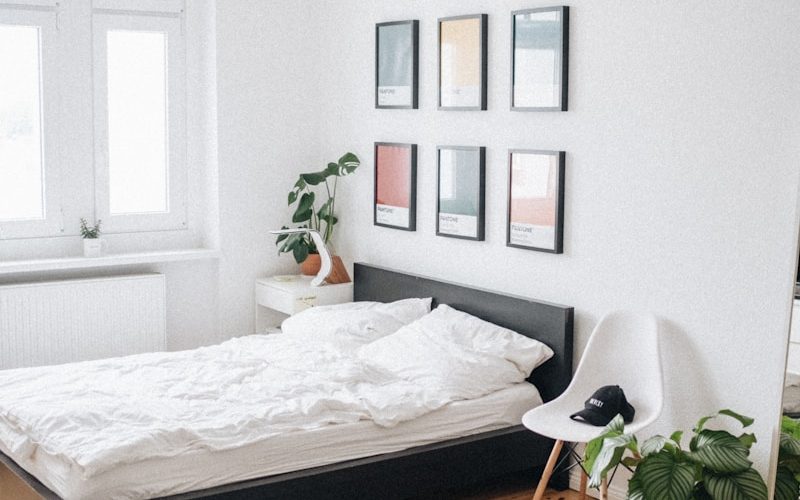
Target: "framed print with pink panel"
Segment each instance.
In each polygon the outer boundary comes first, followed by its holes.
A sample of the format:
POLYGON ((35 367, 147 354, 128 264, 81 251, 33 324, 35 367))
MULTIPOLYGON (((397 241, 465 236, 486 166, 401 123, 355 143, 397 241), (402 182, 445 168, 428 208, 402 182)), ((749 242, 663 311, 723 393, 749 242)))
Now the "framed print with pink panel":
POLYGON ((383 143, 375 143, 374 164, 375 171, 374 198, 374 225, 410 231, 416 231, 416 184, 417 150, 416 144, 383 143))
POLYGON ((526 150, 510 150, 509 155, 509 186, 507 240, 507 246, 560 254, 563 250, 564 188, 564 174, 565 152, 526 150))

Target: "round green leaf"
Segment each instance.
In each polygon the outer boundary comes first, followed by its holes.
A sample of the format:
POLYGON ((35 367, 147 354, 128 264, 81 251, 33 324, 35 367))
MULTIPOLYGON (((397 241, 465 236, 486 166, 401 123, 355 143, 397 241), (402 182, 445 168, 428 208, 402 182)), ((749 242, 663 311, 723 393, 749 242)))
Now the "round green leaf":
POLYGON ((775 487, 775 493, 774 500, 797 500, 800 496, 800 483, 795 477, 791 470, 785 467, 779 466, 777 472, 775 487))
POLYGON ((701 464, 714 472, 723 473, 733 473, 745 471, 751 467, 752 463, 748 458, 749 451, 746 445, 734 436, 725 431, 711 430, 703 430, 696 436, 694 451, 686 453, 690 459, 701 464))
POLYGON ((781 433, 780 438, 780 452, 790 455, 800 455, 800 440, 786 433, 781 433))
POLYGON ((304 241, 303 244, 299 244, 295 247, 293 251, 293 255, 297 263, 299 264, 303 262, 307 259, 309 253, 309 249, 307 245, 304 241))
POLYGON ((690 500, 695 482, 694 473, 694 467, 688 463, 675 461, 675 457, 669 452, 664 451, 647 457, 641 461, 633 476, 641 487, 644 499, 651 500, 690 500))
POLYGON ((768 500, 768 491, 766 485, 758 472, 751 468, 739 473, 722 475, 707 473, 704 478, 705 488, 714 500, 768 500))

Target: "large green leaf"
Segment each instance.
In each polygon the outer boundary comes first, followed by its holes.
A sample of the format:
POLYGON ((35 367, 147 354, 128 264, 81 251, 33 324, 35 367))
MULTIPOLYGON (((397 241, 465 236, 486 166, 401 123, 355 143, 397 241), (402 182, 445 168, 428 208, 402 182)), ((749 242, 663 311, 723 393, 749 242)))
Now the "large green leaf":
POLYGON ((321 172, 309 173, 301 174, 300 178, 304 181, 309 185, 315 186, 325 181, 326 178, 325 171, 321 172))
POLYGON ((602 429, 598 436, 587 443, 584 453, 584 468, 591 474, 594 463, 603 447, 604 439, 608 437, 615 437, 621 435, 624 429, 624 421, 621 415, 617 415, 602 429))
MULTIPOLYGON (((276 245, 280 244, 282 241, 288 238, 289 234, 280 234, 279 236, 278 234, 276 241, 276 245)), ((282 226, 281 229, 284 230, 289 228, 286 226, 282 226)))
POLYGON ((753 418, 742 415, 729 409, 723 409, 715 414, 703 417, 699 420, 694 429, 695 432, 699 432, 704 429, 705 424, 710 420, 715 418, 721 415, 730 417, 736 419, 745 428, 753 424, 754 420, 753 418))
POLYGON ((691 452, 687 453, 688 458, 718 473, 735 473, 749 469, 752 463, 748 458, 749 450, 740 440, 726 431, 710 430, 702 430, 693 441, 694 445, 691 452))
POLYGON ((619 464, 625 451, 630 446, 635 449, 636 437, 632 434, 622 434, 617 436, 607 437, 603 440, 603 445, 594 462, 590 471, 589 484, 590 487, 598 487, 608 472, 619 464))
POLYGON ((353 173, 360 164, 360 161, 356 155, 350 152, 348 152, 339 159, 338 164, 341 168, 339 175, 345 175, 353 173))
POLYGON ((751 468, 735 474, 728 474, 722 475, 718 474, 708 473, 704 476, 704 484, 706 489, 714 500, 768 500, 768 491, 766 485, 758 472, 751 468))
POLYGON ((800 496, 800 483, 795 477, 791 470, 780 465, 777 470, 775 489, 774 500, 797 500, 800 496))
POLYGON ((310 219, 313 213, 312 209, 315 199, 315 195, 312 191, 311 193, 304 193, 301 198, 295 211, 292 218, 292 222, 298 223, 300 222, 304 222, 310 219))
POLYGON ((330 162, 327 166, 324 172, 328 176, 338 176, 340 171, 340 166, 336 163, 330 162))
POLYGON ((674 456, 669 452, 663 451, 647 457, 641 461, 633 476, 641 487, 644 500, 690 500, 695 483, 694 468, 691 464, 684 462, 677 462, 674 456))
POLYGON ((786 433, 781 433, 780 438, 780 452, 785 454, 792 455, 800 455, 800 440, 786 433))
POLYGON ((645 500, 644 491, 640 482, 638 478, 635 476, 630 479, 628 483, 627 500, 645 500))
POLYGON ((309 246, 304 242, 296 246, 293 251, 293 255, 297 263, 299 264, 303 262, 307 259, 309 252, 309 246))
POLYGON ((659 435, 655 435, 643 442, 640 448, 640 452, 643 457, 656 453, 660 452, 664 448, 667 443, 671 443, 669 439, 663 436, 659 435))

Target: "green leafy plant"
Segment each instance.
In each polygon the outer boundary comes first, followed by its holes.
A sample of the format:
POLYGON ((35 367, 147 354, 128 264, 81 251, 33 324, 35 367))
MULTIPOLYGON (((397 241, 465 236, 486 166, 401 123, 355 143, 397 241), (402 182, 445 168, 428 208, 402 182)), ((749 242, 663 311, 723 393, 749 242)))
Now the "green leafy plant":
POLYGON ((627 499, 635 500, 767 500, 767 486, 748 458, 750 449, 757 439, 751 432, 736 436, 726 431, 707 429, 706 425, 710 420, 723 416, 735 419, 744 429, 752 425, 753 419, 729 410, 721 410, 717 414, 701 418, 695 427, 687 450, 682 447, 683 430, 675 432, 668 437, 656 435, 639 444, 635 435, 624 433, 624 422, 619 414, 604 428, 599 436, 588 443, 585 452, 585 467, 589 474, 589 485, 597 488, 609 472, 621 464, 633 471, 628 487, 627 499))
POLYGON ((800 422, 787 416, 783 416, 782 420, 775 491, 774 500, 797 500, 800 496, 800 422))
MULTIPOLYGON (((288 196, 288 205, 297 204, 292 219, 292 223, 299 224, 301 228, 309 228, 319 232, 327 245, 333 235, 334 227, 339 220, 335 215, 336 197, 339 178, 352 174, 360 166, 360 161, 355 154, 348 152, 335 163, 331 161, 323 171, 301 174, 288 196), (324 194, 326 198, 318 209, 316 205, 317 193, 312 187, 324 186, 324 194)), ((305 261, 309 254, 317 252, 316 246, 307 234, 285 234, 279 236, 276 243, 279 249, 279 253, 287 253, 291 252, 298 263, 305 261)), ((287 225, 281 229, 288 229, 287 225)))
POLYGON ((80 228, 81 236, 85 239, 97 239, 100 234, 101 220, 97 220, 96 224, 90 226, 88 222, 84 218, 80 218, 80 228))

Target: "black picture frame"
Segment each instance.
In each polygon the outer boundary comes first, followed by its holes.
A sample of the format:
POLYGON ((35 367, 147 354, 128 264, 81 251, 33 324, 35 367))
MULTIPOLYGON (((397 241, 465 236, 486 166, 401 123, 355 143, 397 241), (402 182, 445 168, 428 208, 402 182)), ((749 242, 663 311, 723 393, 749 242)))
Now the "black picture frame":
POLYGON ((485 183, 486 157, 486 148, 481 146, 437 146, 437 172, 436 235, 446 237, 477 241, 485 241, 485 198, 486 194, 485 183), (477 195, 477 203, 475 215, 467 214, 446 214, 451 217, 457 217, 460 215, 465 215, 476 218, 476 230, 474 236, 449 232, 441 228, 442 212, 442 152, 447 150, 452 151, 464 151, 477 153, 477 184, 474 188, 477 195))
POLYGON ((377 226, 408 231, 416 231, 416 209, 417 187, 417 144, 386 142, 375 142, 374 147, 374 186, 373 209, 373 224, 377 226), (381 147, 409 148, 409 174, 408 213, 408 225, 401 225, 393 224, 380 220, 379 213, 379 172, 380 168, 379 161, 379 152, 381 147))
POLYGON ((439 110, 470 111, 478 111, 487 110, 488 90, 487 86, 488 74, 488 14, 475 14, 473 15, 466 15, 446 17, 438 19, 438 45, 437 49, 438 61, 437 75, 438 81, 438 96, 437 105, 439 110), (479 19, 480 23, 479 42, 480 46, 479 51, 479 72, 480 78, 478 95, 478 101, 473 105, 458 105, 456 106, 443 104, 442 73, 442 24, 447 22, 467 20, 469 19, 479 19))
POLYGON ((564 214, 565 182, 565 163, 566 153, 562 151, 555 151, 528 149, 510 149, 508 155, 508 185, 507 208, 506 241, 506 246, 510 247, 556 254, 563 254, 564 214), (555 184, 554 189, 554 227, 553 244, 549 247, 522 244, 515 242, 512 236, 512 211, 514 180, 513 174, 514 156, 519 155, 533 155, 552 156, 557 159, 555 184))
POLYGON ((511 12, 511 63, 510 86, 510 110, 515 111, 568 111, 568 105, 569 28, 569 7, 565 6, 551 7, 519 10, 511 12), (560 74, 560 102, 552 106, 529 106, 518 104, 515 99, 516 93, 515 85, 520 72, 517 71, 516 49, 517 45, 517 17, 523 15, 544 13, 549 12, 558 12, 560 17, 560 33, 554 33, 551 38, 556 38, 560 43, 559 56, 555 59, 560 60, 560 68, 555 68, 554 73, 560 74))
POLYGON ((395 21, 391 22, 377 23, 375 29, 375 109, 418 109, 419 103, 419 20, 406 20, 404 21, 395 21), (412 79, 410 101, 406 104, 381 104, 381 29, 396 26, 408 25, 411 30, 411 47, 412 61, 411 65, 412 79))

